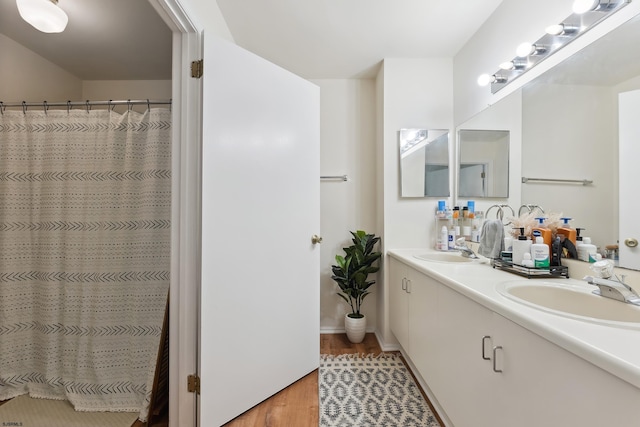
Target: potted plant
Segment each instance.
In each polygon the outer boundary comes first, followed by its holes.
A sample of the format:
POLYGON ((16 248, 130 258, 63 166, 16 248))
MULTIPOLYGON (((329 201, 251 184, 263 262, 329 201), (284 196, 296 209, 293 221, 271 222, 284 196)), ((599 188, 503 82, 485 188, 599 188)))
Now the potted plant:
POLYGON ((361 312, 361 306, 364 299, 370 292, 369 288, 374 284, 376 280, 368 280, 369 275, 378 271, 380 267, 372 265, 382 257, 380 252, 374 251, 374 247, 380 239, 373 234, 368 234, 364 231, 360 230, 355 232, 350 231, 353 237, 351 246, 343 248, 345 255, 337 254, 335 258, 337 265, 332 265, 332 279, 340 286, 337 294, 349 304, 352 312, 345 314, 345 328, 349 340, 354 343, 358 343, 363 340, 366 328, 366 317, 361 312))

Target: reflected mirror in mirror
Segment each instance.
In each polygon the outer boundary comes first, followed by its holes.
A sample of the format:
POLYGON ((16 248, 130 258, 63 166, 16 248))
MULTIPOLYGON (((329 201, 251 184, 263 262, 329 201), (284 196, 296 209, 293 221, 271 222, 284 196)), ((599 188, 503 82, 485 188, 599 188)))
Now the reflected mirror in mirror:
POLYGON ((636 177, 638 156, 628 150, 638 145, 634 136, 630 145, 626 145, 624 135, 638 131, 638 107, 631 108, 630 128, 624 127, 622 118, 627 111, 620 99, 632 96, 640 89, 640 49, 629 49, 640 37, 640 16, 636 16, 532 81, 523 88, 522 143, 522 176, 555 180, 556 182, 522 182, 522 204, 540 204, 546 211, 561 212, 572 219, 571 227, 585 228, 580 235, 589 237, 602 253, 607 245, 619 245, 619 265, 627 268, 640 269, 640 249, 627 247, 624 242, 628 238, 640 239, 640 233, 637 224, 637 190, 636 177), (583 185, 579 182, 586 179, 592 181, 592 185, 583 185), (561 180, 577 180, 577 184, 561 180))
POLYGON ((462 130, 458 131, 459 151, 458 178, 458 197, 489 198, 507 198, 509 193, 509 142, 510 132, 505 130, 462 130))
POLYGON ((399 134, 400 174, 400 197, 446 197, 450 195, 449 184, 449 131, 436 129, 400 129, 399 134))

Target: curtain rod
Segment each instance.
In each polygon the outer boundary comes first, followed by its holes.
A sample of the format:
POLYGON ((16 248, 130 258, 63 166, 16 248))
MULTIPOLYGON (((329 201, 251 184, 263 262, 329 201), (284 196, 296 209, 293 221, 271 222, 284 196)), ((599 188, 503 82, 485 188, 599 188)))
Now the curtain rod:
POLYGON ((147 105, 148 107, 152 104, 159 105, 171 105, 173 100, 153 100, 147 99, 145 100, 119 100, 97 101, 81 101, 49 102, 45 101, 41 102, 25 102, 27 101, 5 103, 0 100, 0 112, 2 112, 8 108, 22 108, 24 112, 29 107, 42 107, 45 111, 50 107, 65 107, 69 110, 74 107, 84 107, 89 109, 93 106, 107 106, 111 108, 120 105, 127 105, 130 110, 133 105, 147 105))

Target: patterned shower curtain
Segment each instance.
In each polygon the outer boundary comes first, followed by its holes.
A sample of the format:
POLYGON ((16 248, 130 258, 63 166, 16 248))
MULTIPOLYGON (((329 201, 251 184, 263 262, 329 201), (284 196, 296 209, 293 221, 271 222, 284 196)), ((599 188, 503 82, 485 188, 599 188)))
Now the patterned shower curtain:
POLYGON ((170 247, 171 167, 170 115, 169 109, 153 108, 142 114, 132 111, 122 114, 108 110, 4 111, 0 118, 0 401, 28 393, 31 397, 69 400, 78 411, 123 411, 140 412, 140 419, 146 420, 169 285, 170 247))

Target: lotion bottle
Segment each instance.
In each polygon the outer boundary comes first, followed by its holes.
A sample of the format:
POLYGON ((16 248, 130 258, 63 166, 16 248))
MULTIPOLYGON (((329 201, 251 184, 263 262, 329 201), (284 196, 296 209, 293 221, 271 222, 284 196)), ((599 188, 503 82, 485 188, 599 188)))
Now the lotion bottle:
POLYGON ((550 251, 549 247, 544 242, 542 236, 535 236, 535 242, 531 246, 531 255, 533 262, 535 268, 540 268, 545 269, 549 268, 550 263, 549 256, 550 251))
POLYGON ((551 230, 547 228, 544 224, 544 220, 547 218, 541 217, 537 217, 539 218, 535 218, 539 223, 537 227, 533 228, 533 232, 538 231, 543 239, 543 243, 547 245, 549 249, 552 243, 552 234, 551 230))
POLYGON ((513 241, 513 245, 512 258, 514 264, 521 265, 524 258, 524 253, 531 253, 531 240, 528 240, 524 233, 524 227, 520 227, 522 228, 517 228, 520 230, 520 234, 517 239, 513 241))
POLYGON ((597 261, 597 247, 591 243, 591 239, 588 237, 584 237, 582 244, 577 246, 578 258, 586 262, 593 263, 597 261))
POLYGON ((563 225, 557 229, 557 234, 563 235, 571 241, 575 247, 577 240, 577 231, 569 226, 569 222, 572 218, 564 217, 559 219, 563 220, 563 225))

